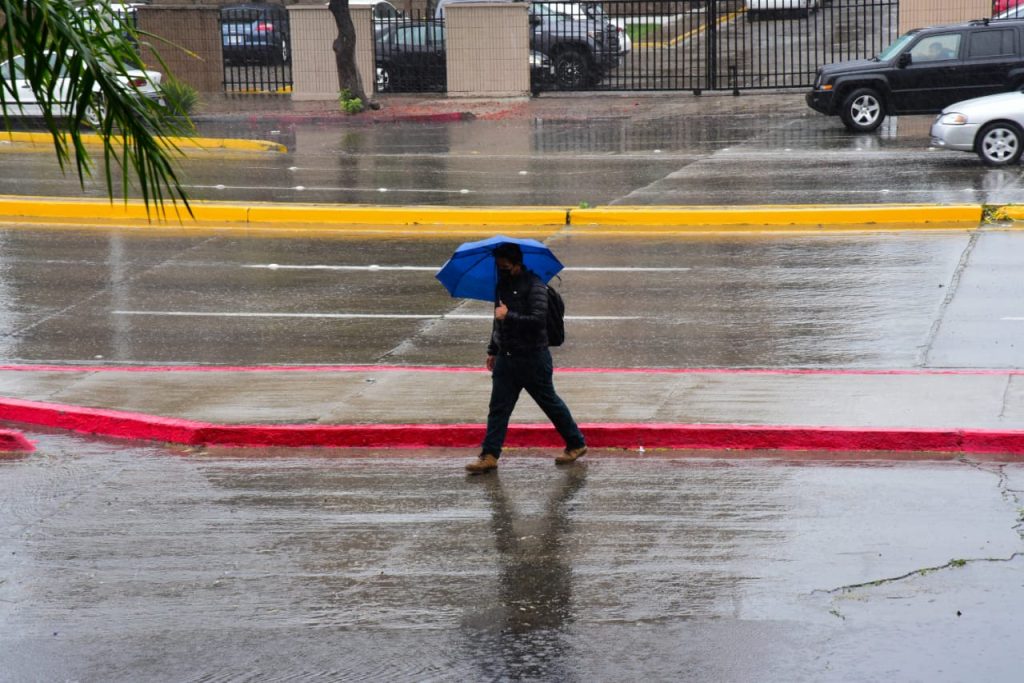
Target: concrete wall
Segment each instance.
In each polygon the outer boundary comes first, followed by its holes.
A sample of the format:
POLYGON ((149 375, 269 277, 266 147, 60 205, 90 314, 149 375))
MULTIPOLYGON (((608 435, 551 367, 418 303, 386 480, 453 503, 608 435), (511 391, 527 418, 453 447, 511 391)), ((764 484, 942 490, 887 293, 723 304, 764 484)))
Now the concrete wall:
POLYGON ((166 64, 167 70, 161 65, 151 50, 144 48, 140 50, 142 58, 147 67, 162 71, 169 71, 178 80, 191 86, 201 93, 223 93, 223 61, 218 6, 178 5, 162 4, 157 6, 143 5, 137 9, 138 29, 169 39, 174 45, 163 44, 157 41, 151 41, 166 64))
MULTIPOLYGON (((338 76, 333 45, 338 33, 335 22, 325 4, 315 5, 292 5, 288 7, 291 28, 293 92, 291 97, 295 101, 336 100, 339 94, 338 76)), ((356 45, 356 61, 365 92, 372 97, 375 73, 373 51, 372 10, 368 7, 351 7, 350 11, 357 36, 356 45)))
POLYGON ((447 64, 447 87, 449 96, 515 96, 529 94, 530 86, 529 63, 529 28, 527 3, 499 3, 477 4, 451 4, 445 8, 445 33, 447 64))
POLYGON ((992 13, 992 0, 900 0, 899 15, 899 28, 902 33, 912 29, 927 26, 961 22, 966 20, 990 17, 992 13))

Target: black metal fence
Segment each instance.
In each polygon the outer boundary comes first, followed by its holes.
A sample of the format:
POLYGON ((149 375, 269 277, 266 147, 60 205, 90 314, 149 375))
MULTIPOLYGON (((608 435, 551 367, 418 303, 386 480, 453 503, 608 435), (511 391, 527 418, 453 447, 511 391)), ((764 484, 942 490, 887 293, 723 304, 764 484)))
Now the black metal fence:
MULTIPOLYGON (((829 62, 874 56, 896 38, 899 0, 610 0, 603 2, 531 2, 529 10, 532 82, 534 89, 617 91, 685 91, 802 88, 812 86, 816 67, 829 62)), ((445 90, 444 24, 429 14, 375 20, 377 89, 383 91, 445 90)))
POLYGON ((626 34, 628 50, 617 66, 595 85, 598 90, 735 90, 767 88, 811 87, 817 66, 823 63, 874 56, 897 37, 898 0, 682 0, 654 3, 624 0, 602 3, 607 17, 626 34), (658 13, 650 13, 651 5, 657 5, 658 13))
POLYGON ((444 21, 424 12, 412 12, 397 16, 374 16, 375 89, 380 92, 446 91, 447 80, 444 21))
POLYGON ((258 4, 223 7, 220 12, 220 24, 223 61, 224 89, 227 94, 287 94, 292 90, 290 23, 287 10, 282 5, 258 4))

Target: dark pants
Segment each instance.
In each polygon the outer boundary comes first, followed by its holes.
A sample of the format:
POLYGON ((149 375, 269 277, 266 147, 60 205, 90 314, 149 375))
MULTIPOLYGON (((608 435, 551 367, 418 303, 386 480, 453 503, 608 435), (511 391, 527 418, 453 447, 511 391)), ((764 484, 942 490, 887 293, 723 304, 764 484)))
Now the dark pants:
POLYGON ((579 448, 585 445, 584 438, 565 403, 556 393, 553 383, 553 366, 550 351, 547 347, 531 352, 512 356, 498 354, 492 376, 492 392, 490 401, 486 435, 482 445, 482 451, 499 457, 506 437, 509 420, 521 392, 524 388, 550 420, 569 448, 579 448))

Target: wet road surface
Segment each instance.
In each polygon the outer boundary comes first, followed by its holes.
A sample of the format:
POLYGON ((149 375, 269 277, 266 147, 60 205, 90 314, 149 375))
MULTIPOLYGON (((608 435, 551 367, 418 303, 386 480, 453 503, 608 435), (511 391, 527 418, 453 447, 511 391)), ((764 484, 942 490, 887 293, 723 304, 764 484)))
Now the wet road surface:
MULTIPOLYGON (((1023 203, 1024 191, 1021 168, 987 169, 973 155, 928 149, 931 116, 891 118, 874 134, 849 134, 835 117, 824 117, 807 109, 800 91, 765 94, 637 97, 636 108, 624 107, 624 97, 580 98, 563 97, 505 120, 480 120, 445 123, 326 124, 262 121, 200 121, 201 135, 273 140, 288 145, 289 153, 229 156, 194 154, 181 165, 183 183, 196 199, 255 201, 459 205, 594 205, 822 203, 1023 203)), ((0 194, 75 196, 81 192, 75 177, 63 178, 51 153, 25 154, 0 146, 0 194)), ((86 193, 102 197, 102 185, 90 180, 86 193)))
MULTIPOLYGON (((555 354, 562 367, 688 367, 1015 368, 1024 366, 1024 346, 1017 343, 1024 320, 1019 282, 1023 236, 1009 232, 876 233, 817 236, 735 236, 659 238, 574 237, 568 229, 547 240, 567 267, 558 286, 567 300, 569 341, 555 354)), ((7 362, 65 362, 223 364, 372 364, 477 366, 481 361, 491 315, 487 303, 451 299, 432 275, 462 239, 403 239, 257 238, 202 234, 0 229, 0 360, 7 362)))
POLYGON ((1014 680, 1024 620, 1018 512, 1024 473, 1020 465, 966 461, 843 461, 812 464, 804 458, 733 460, 721 453, 634 455, 607 451, 569 469, 556 469, 543 451, 510 451, 498 476, 468 478, 460 471, 465 452, 212 451, 189 452, 40 433, 37 456, 0 460, 0 655, 2 680, 523 680, 692 680, 697 681, 1014 680))

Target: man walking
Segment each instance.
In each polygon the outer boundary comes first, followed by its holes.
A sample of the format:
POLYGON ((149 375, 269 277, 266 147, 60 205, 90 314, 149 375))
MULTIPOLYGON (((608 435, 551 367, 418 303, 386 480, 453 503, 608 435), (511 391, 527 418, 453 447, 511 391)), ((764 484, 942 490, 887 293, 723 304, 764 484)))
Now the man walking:
POLYGON ((572 463, 587 452, 584 438, 564 401, 556 394, 553 382, 553 363, 548 345, 547 324, 548 293, 544 282, 524 266, 522 251, 516 243, 503 243, 493 250, 498 273, 497 300, 491 339, 488 345, 486 367, 492 372, 492 387, 486 433, 479 457, 465 466, 469 473, 478 474, 497 469, 507 431, 508 423, 521 391, 525 389, 551 421, 565 442, 566 448, 555 460, 556 464, 572 463))

